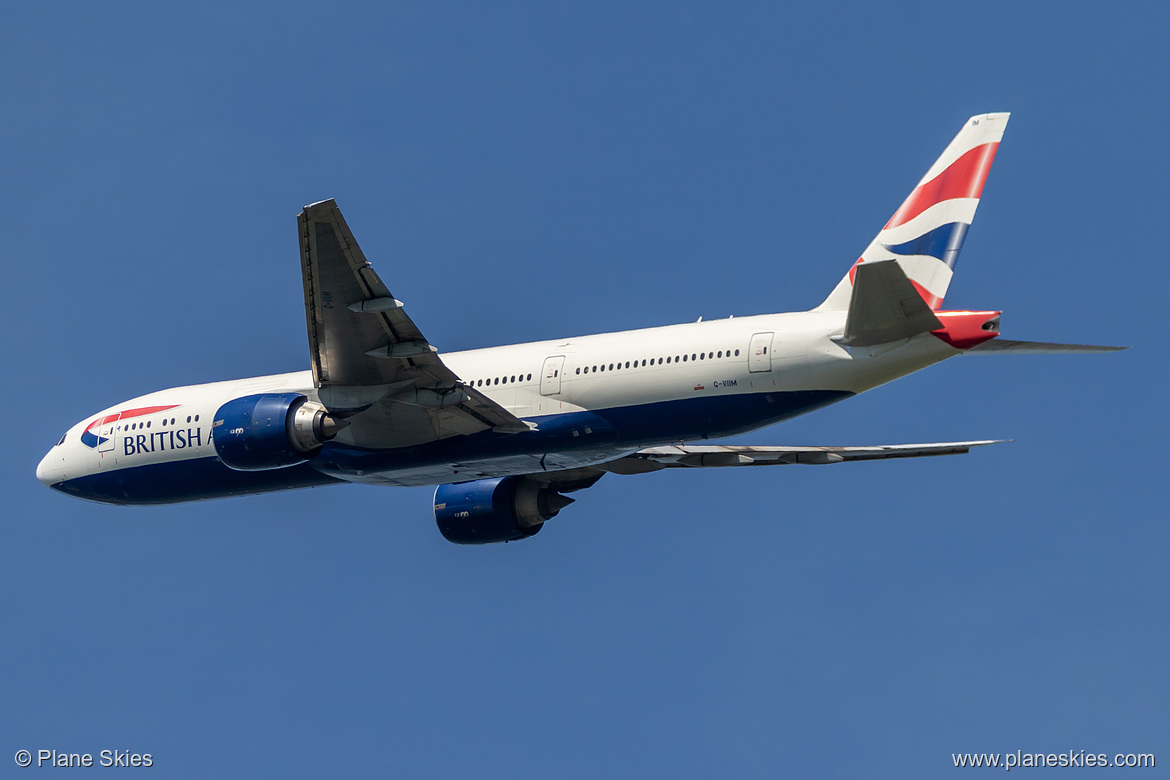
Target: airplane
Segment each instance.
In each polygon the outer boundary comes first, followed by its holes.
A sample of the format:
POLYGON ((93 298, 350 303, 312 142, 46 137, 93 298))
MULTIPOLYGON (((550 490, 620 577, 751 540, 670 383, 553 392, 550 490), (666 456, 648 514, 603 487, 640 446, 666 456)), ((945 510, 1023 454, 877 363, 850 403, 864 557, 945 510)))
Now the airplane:
POLYGON ((732 318, 440 354, 369 264, 333 199, 310 204, 297 217, 311 370, 167 389, 117 404, 73 425, 37 466, 37 479, 55 490, 84 499, 118 505, 164 504, 342 483, 406 486, 436 485, 433 514, 444 538, 459 544, 509 542, 532 536, 574 499, 564 495, 590 487, 606 474, 637 475, 664 469, 834 463, 966 453, 993 440, 874 446, 744 446, 698 443, 758 429, 816 410, 960 354, 1106 353, 1119 347, 1000 340, 1000 311, 950 311, 940 308, 1010 114, 992 113, 971 117, 824 301, 810 311, 732 318))

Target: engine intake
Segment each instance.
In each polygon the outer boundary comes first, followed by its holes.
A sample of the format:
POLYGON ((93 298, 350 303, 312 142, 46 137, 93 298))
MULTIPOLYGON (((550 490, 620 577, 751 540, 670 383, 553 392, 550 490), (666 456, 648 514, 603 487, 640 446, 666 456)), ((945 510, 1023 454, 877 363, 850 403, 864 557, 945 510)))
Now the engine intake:
POLYGON ((215 414, 212 432, 213 443, 221 461, 232 469, 243 471, 258 471, 282 468, 306 461, 315 456, 325 442, 335 437, 348 423, 330 414, 324 409, 308 405, 308 399, 303 395, 292 393, 275 393, 241 397, 225 403, 215 414))
POLYGON ((529 537, 539 532, 544 522, 553 517, 563 508, 574 501, 528 477, 513 476, 461 483, 440 485, 436 490, 434 501, 435 517, 439 530, 446 539, 457 544, 484 544, 517 540, 529 537))

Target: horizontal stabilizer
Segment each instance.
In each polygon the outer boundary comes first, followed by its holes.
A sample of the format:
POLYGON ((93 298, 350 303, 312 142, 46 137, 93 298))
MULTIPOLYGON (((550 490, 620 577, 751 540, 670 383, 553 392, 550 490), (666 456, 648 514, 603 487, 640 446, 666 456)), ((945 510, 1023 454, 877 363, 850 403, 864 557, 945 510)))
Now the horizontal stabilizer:
POLYGON ((1067 344, 1008 340, 1002 339, 996 339, 981 344, 967 351, 966 354, 1058 354, 1081 353, 1104 353, 1124 350, 1130 347, 1067 344))
POLYGON ((783 465, 795 464, 808 465, 822 465, 840 462, 964 454, 974 447, 1000 443, 1006 440, 980 440, 976 441, 916 444, 885 445, 866 447, 832 446, 736 446, 732 445, 674 446, 656 447, 645 449, 599 467, 616 474, 638 474, 668 468, 684 468, 783 465))
POLYGON ((935 315, 903 271, 899 263, 892 261, 857 264, 844 335, 840 342, 846 346, 872 346, 902 340, 918 334, 942 328, 943 324, 935 315))

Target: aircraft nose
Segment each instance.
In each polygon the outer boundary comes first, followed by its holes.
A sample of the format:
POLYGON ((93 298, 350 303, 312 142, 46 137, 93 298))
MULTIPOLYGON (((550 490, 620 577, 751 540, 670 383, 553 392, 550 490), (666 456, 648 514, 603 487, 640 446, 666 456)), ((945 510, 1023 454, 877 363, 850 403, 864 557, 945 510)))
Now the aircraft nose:
POLYGON ((56 453, 54 448, 43 457, 36 468, 36 476, 39 481, 47 486, 52 486, 61 481, 63 474, 60 456, 56 453))

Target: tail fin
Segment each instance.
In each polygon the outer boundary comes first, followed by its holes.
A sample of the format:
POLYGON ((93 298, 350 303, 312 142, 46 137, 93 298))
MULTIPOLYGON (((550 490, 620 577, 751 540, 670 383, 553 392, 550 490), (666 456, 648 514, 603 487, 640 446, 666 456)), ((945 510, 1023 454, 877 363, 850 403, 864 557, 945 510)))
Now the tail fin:
MULTIPOLYGON (((860 257, 857 263, 895 260, 932 310, 940 307, 950 282, 958 255, 977 208, 984 184, 1009 117, 1008 112, 972 116, 860 257)), ((856 264, 817 309, 846 311, 850 307, 856 264)))

